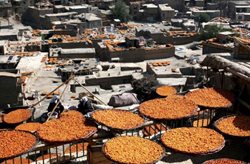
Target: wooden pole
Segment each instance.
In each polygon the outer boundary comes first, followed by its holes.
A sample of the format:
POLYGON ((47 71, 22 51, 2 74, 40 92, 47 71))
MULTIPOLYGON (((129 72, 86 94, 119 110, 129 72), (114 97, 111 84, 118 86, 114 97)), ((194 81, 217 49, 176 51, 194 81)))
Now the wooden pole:
MULTIPOLYGON (((46 122, 50 119, 55 110, 59 104, 62 97, 64 93, 68 87, 69 86, 69 82, 68 82, 63 91, 60 95, 59 100, 56 104, 52 111, 51 110, 50 114, 47 119, 46 122)), ((71 77, 70 79, 72 79, 71 77)))

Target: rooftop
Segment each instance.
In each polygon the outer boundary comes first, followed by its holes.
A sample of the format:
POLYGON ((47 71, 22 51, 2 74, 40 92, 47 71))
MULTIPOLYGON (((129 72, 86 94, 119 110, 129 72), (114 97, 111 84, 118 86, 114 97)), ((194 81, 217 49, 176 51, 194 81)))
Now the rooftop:
POLYGON ((161 11, 174 11, 174 9, 169 6, 167 5, 169 4, 159 4, 159 7, 161 11))
POLYGON ((101 20, 103 20, 96 15, 97 14, 89 13, 84 13, 76 16, 75 17, 80 19, 84 19, 88 21, 96 21, 99 20, 97 21, 101 20))
POLYGON ((245 5, 243 6, 235 6, 235 8, 250 8, 250 5, 245 5))
POLYGON ((78 13, 76 12, 65 12, 63 13, 59 13, 47 14, 44 16, 51 17, 64 16, 75 15, 78 13))
POLYGON ((141 6, 148 8, 157 8, 159 7, 154 4, 144 4, 141 6))
POLYGON ((72 10, 77 9, 86 9, 90 6, 87 4, 82 4, 82 5, 68 6, 64 7, 67 9, 74 9, 72 10))
POLYGON ((79 54, 86 53, 95 53, 95 49, 93 48, 74 48, 70 49, 61 49, 61 54, 78 54, 81 53, 79 54))

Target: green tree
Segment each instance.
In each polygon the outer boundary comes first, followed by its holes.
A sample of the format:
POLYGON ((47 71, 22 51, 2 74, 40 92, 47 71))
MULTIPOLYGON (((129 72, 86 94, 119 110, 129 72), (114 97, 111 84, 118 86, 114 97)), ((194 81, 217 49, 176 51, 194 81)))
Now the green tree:
POLYGON ((223 27, 216 25, 209 25, 205 26, 201 31, 201 39, 205 40, 208 39, 217 37, 218 33, 223 32, 221 31, 225 31, 225 29, 223 29, 223 27))
POLYGON ((131 17, 129 13, 129 8, 122 0, 118 0, 115 4, 114 9, 113 7, 112 12, 115 18, 120 19, 121 22, 127 22, 129 21, 131 17))
POLYGON ((211 19, 209 15, 206 13, 202 13, 199 15, 199 19, 200 23, 207 22, 211 19))

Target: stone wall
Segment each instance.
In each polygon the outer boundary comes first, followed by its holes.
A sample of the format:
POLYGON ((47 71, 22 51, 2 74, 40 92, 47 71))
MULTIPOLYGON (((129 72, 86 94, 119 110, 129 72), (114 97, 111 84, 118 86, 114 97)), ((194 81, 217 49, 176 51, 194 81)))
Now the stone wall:
POLYGON ((110 58, 120 58, 120 61, 123 62, 138 62, 146 60, 167 58, 174 56, 175 52, 175 47, 173 46, 169 46, 171 47, 152 48, 133 48, 127 49, 120 51, 109 51, 109 54, 110 58))

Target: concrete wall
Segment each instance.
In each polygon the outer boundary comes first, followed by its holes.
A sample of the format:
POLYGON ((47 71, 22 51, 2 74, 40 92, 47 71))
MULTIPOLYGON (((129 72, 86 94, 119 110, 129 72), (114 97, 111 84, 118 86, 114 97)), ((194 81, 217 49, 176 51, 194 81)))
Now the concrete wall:
POLYGON ((102 26, 102 20, 98 20, 94 21, 87 21, 86 25, 87 27, 85 28, 101 28, 102 26))
POLYGON ((50 44, 46 43, 41 45, 41 51, 44 52, 49 52, 50 48, 61 48, 59 47, 68 49, 75 48, 93 48, 93 45, 91 44, 85 44, 85 42, 70 42, 68 43, 52 43, 50 44))
POLYGON ((93 48, 93 45, 92 44, 88 44, 85 42, 71 42, 67 43, 53 43, 49 44, 50 49, 52 47, 59 47, 68 49, 75 48, 93 48))
POLYGON ((178 37, 167 37, 167 44, 181 45, 184 44, 192 43, 192 42, 197 40, 198 39, 198 35, 194 36, 190 36, 192 37, 187 36, 185 37, 186 36, 178 37))
POLYGON ((96 49, 96 57, 98 58, 102 61, 109 61, 110 59, 109 51, 107 49, 97 48, 96 49))
POLYGON ((136 32, 136 36, 140 36, 149 37, 153 39, 156 43, 157 44, 171 44, 178 45, 192 43, 192 42, 197 40, 198 39, 198 35, 192 36, 191 37, 187 36, 188 37, 183 36, 179 37, 169 36, 166 35, 162 32, 155 33, 151 33, 148 31, 138 31, 140 32, 136 32))
POLYGON ((156 43, 157 44, 167 44, 167 36, 163 34, 165 33, 162 32, 152 33, 149 31, 142 31, 144 30, 137 31, 136 29, 136 35, 137 37, 142 36, 146 38, 152 38, 156 43))
POLYGON ((64 54, 59 54, 58 58, 95 58, 95 53, 84 53, 72 54, 62 53, 64 54))
POLYGON ((18 96, 22 89, 20 88, 22 87, 17 85, 17 81, 18 79, 16 77, 0 76, 0 105, 13 104, 18 104, 18 96))
POLYGON ((216 45, 209 43, 203 43, 203 49, 202 53, 205 54, 216 53, 229 52, 229 53, 233 52, 233 48, 229 48, 229 47, 227 48, 223 46, 216 45))
POLYGON ((88 13, 89 12, 89 8, 70 8, 69 11, 72 12, 76 12, 80 14, 83 13, 88 13))
POLYGON ((167 58, 174 56, 175 52, 175 47, 173 46, 171 47, 153 48, 138 48, 126 49, 122 51, 109 51, 110 58, 115 58, 119 57, 121 62, 138 62, 146 60, 167 58))
POLYGON ((86 85, 100 85, 101 88, 106 89, 111 89, 111 85, 116 85, 121 84, 130 83, 132 79, 132 75, 126 75, 124 76, 109 77, 105 77, 101 78, 102 77, 96 78, 86 79, 85 81, 86 85))
POLYGON ((59 29, 61 30, 56 30, 50 31, 50 34, 53 35, 65 35, 76 36, 77 34, 76 30, 68 29, 59 29))

